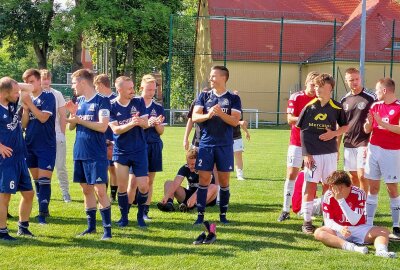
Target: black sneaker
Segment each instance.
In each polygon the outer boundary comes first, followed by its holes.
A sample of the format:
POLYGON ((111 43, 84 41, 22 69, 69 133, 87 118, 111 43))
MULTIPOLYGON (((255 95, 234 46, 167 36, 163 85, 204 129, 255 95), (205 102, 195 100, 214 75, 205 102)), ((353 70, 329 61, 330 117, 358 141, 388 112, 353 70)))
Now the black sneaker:
POLYGON ((204 232, 202 232, 195 240, 193 243, 194 245, 198 245, 203 243, 203 242, 206 238, 206 233, 204 232))
POLYGON ((187 212, 188 210, 188 208, 186 204, 185 203, 181 203, 179 206, 179 210, 182 212, 187 212))
POLYGON ((160 211, 166 212, 166 209, 165 208, 166 204, 161 204, 163 203, 159 202, 158 201, 157 206, 160 211))
POLYGON ((311 235, 313 234, 316 228, 314 225, 313 226, 311 221, 309 222, 304 222, 302 228, 302 232, 306 234, 311 235))
POLYGON ((211 232, 207 235, 207 236, 203 242, 203 244, 213 244, 216 240, 216 234, 215 234, 211 232))
POLYGON ((173 203, 169 202, 165 205, 165 206, 164 208, 166 212, 174 212, 175 210, 173 203))
POLYGON ((7 233, 0 233, 0 240, 9 241, 16 241, 17 239, 11 236, 7 233))
POLYGON ((389 240, 392 241, 400 241, 400 228, 398 227, 393 227, 393 231, 389 236, 389 240))
POLYGON ((282 222, 286 220, 290 219, 290 213, 285 211, 282 211, 277 221, 280 222, 282 222))
POLYGON ((28 228, 26 228, 19 226, 18 228, 17 235, 21 236, 25 236, 34 237, 34 235, 30 232, 28 228))

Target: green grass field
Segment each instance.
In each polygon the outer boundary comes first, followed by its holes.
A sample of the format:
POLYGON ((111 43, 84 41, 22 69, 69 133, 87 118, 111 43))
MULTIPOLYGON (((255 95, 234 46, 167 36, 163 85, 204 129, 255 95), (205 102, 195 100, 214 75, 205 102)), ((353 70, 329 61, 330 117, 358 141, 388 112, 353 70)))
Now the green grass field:
MULTIPOLYGON (((286 168, 286 154, 289 134, 289 130, 273 129, 251 130, 251 141, 245 143, 246 151, 244 155, 246 181, 237 181, 235 177, 231 178, 231 200, 228 217, 232 222, 228 225, 217 224, 217 242, 213 245, 195 246, 191 244, 203 228, 192 225, 196 217, 196 213, 164 213, 159 211, 155 205, 162 195, 162 187, 165 180, 173 178, 179 168, 184 162, 184 155, 181 141, 185 130, 181 127, 168 127, 163 135, 164 147, 164 171, 156 176, 154 195, 150 215, 153 219, 146 230, 140 229, 135 224, 136 209, 130 211, 131 224, 126 228, 113 227, 113 238, 109 241, 101 241, 102 231, 100 213, 97 213, 98 234, 85 237, 75 237, 86 228, 86 217, 84 211, 82 195, 78 184, 70 184, 73 203, 67 204, 63 202, 56 177, 54 177, 52 200, 50 206, 51 215, 46 226, 40 226, 33 217, 30 227, 36 238, 20 238, 14 243, 0 242, 0 269, 224 269, 397 269, 400 261, 378 258, 373 255, 374 249, 371 245, 369 255, 356 254, 325 247, 311 237, 301 233, 302 220, 292 215, 292 219, 280 224, 276 220, 281 210, 283 184, 286 168)), ((382 187, 376 223, 391 228, 391 221, 388 198, 384 187, 382 187)), ((72 151, 74 132, 68 133, 68 166, 70 179, 72 175, 72 151)), ((206 220, 217 221, 219 216, 219 208, 207 208, 206 220)), ((10 209, 12 215, 17 216, 19 194, 12 198, 10 209)), ((12 235, 16 234, 17 218, 9 220, 8 225, 12 235)), ((112 214, 113 221, 119 219, 119 210, 117 205, 113 203, 112 214)), ((389 249, 400 253, 400 244, 391 244, 389 249)), ((35 198, 32 217, 37 215, 37 202, 35 198)), ((321 224, 320 218, 315 221, 316 226, 321 224)))

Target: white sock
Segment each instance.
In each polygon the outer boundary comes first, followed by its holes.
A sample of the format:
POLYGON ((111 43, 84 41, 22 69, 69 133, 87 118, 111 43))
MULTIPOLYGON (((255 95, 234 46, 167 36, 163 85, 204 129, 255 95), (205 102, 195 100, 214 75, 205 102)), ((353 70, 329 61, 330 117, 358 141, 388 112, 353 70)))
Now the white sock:
POLYGON ((308 202, 304 202, 303 200, 302 205, 302 211, 305 223, 306 222, 310 222, 311 220, 313 205, 313 201, 308 202))
POLYGON ((294 188, 295 180, 292 180, 286 179, 284 186, 284 196, 283 211, 288 212, 290 211, 290 208, 293 194, 294 188))
POLYGON ((400 196, 396 197, 398 198, 390 198, 390 206, 392 215, 393 227, 399 227, 400 211, 400 196))
POLYGON ((368 194, 366 204, 367 222, 365 222, 369 225, 373 225, 374 217, 376 212, 378 200, 378 195, 376 195, 368 194))
POLYGON ((377 244, 375 245, 376 251, 376 252, 380 252, 384 251, 382 252, 387 252, 388 250, 388 249, 387 245, 383 244, 377 244))
POLYGON ((368 252, 368 248, 365 246, 358 246, 353 243, 346 241, 345 241, 342 247, 343 250, 356 252, 364 254, 367 254, 368 252))

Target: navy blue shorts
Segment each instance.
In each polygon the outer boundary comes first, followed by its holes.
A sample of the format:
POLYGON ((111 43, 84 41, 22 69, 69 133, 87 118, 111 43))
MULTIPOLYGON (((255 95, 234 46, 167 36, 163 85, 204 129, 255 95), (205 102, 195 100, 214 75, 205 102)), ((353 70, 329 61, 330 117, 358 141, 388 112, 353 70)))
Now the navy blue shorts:
POLYGON ((198 156, 196 162, 196 169, 203 171, 213 171, 214 165, 216 163, 217 170, 223 172, 229 172, 233 171, 234 166, 234 162, 233 145, 228 146, 224 146, 206 147, 199 147, 198 156))
POLYGON ((78 183, 85 183, 89 185, 100 184, 106 184, 108 181, 108 160, 74 160, 74 171, 73 182, 78 183))
POLYGON ((148 166, 149 172, 158 172, 162 171, 162 154, 163 144, 164 143, 161 142, 157 143, 151 143, 147 145, 148 147, 147 152, 148 150, 148 166))
POLYGON ((133 174, 137 177, 149 176, 148 175, 148 167, 147 152, 148 151, 144 150, 143 151, 127 156, 114 156, 113 158, 114 162, 125 166, 129 166, 129 174, 133 174))
POLYGON ((43 170, 52 171, 54 170, 55 163, 56 157, 56 148, 52 149, 53 148, 48 148, 50 149, 45 151, 43 150, 28 150, 28 153, 26 161, 28 168, 38 168, 43 170))
POLYGON ((33 189, 31 180, 26 162, 23 158, 22 160, 16 161, 11 163, 9 162, 0 161, 0 193, 14 194, 18 191, 29 191, 33 189))

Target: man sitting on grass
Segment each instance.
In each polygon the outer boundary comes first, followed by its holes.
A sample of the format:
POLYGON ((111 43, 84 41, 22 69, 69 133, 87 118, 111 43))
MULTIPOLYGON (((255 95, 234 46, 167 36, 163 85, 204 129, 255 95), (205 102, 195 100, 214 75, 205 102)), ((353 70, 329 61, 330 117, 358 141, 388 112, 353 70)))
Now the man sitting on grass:
POLYGON ((360 253, 367 254, 369 249, 365 246, 358 246, 358 245, 374 243, 376 251, 375 255, 381 257, 392 258, 396 258, 396 252, 388 252, 389 231, 385 228, 366 224, 365 206, 366 200, 366 193, 361 189, 351 184, 350 176, 345 171, 335 171, 328 177, 327 182, 329 189, 325 194, 323 202, 323 210, 325 226, 317 229, 314 234, 315 238, 327 246, 360 253))
MULTIPOLYGON (((180 168, 174 180, 173 181, 169 180, 165 182, 164 187, 164 196, 162 200, 157 204, 158 208, 162 211, 169 212, 175 211, 173 204, 174 196, 180 204, 179 208, 183 213, 190 209, 194 208, 197 200, 197 191, 199 183, 199 177, 198 173, 195 169, 195 164, 197 156, 197 153, 195 149, 189 149, 186 154, 186 159, 187 163, 180 168), (185 177, 188 182, 188 188, 181 187, 181 185, 185 177)), ((216 204, 216 200, 218 189, 215 183, 214 177, 212 176, 211 184, 208 189, 206 201, 207 206, 213 206, 216 204)))

